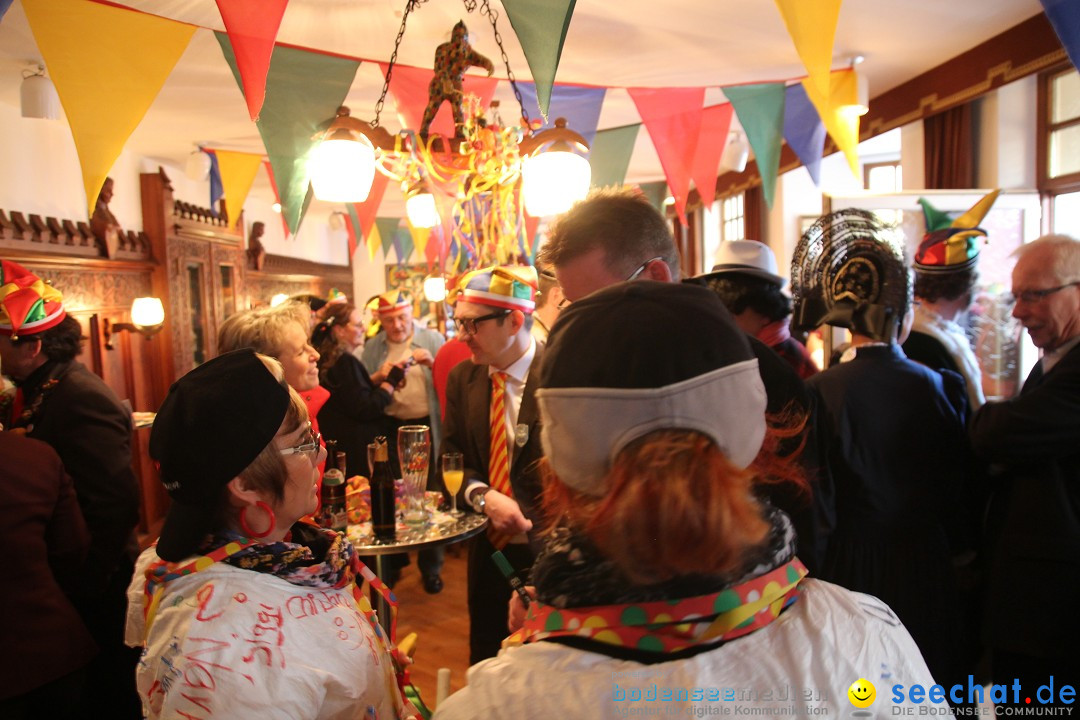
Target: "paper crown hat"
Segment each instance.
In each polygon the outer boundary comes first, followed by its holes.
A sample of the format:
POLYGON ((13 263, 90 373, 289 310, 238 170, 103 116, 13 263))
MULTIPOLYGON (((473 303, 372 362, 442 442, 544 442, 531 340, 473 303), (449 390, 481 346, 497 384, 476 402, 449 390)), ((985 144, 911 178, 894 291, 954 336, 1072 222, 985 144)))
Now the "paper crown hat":
POLYGON ((24 267, 12 261, 0 260, 0 334, 16 339, 21 335, 40 333, 59 324, 66 316, 61 293, 24 267))
POLYGON ((453 294, 452 302, 462 301, 521 311, 527 313, 532 313, 535 308, 535 301, 538 285, 538 277, 535 268, 531 266, 494 266, 469 272, 461 277, 453 294))
POLYGON ((386 292, 378 296, 378 302, 377 309, 380 314, 388 313, 408 307, 411 307, 412 303, 411 295, 406 291, 398 289, 394 289, 386 292))
POLYGON ((915 255, 913 266, 917 271, 932 273, 956 272, 973 267, 977 261, 979 253, 978 237, 985 237, 987 232, 976 226, 982 221, 999 195, 1001 190, 995 190, 982 198, 966 212, 952 221, 947 214, 932 207, 927 199, 920 197, 919 202, 923 209, 927 231, 915 255))

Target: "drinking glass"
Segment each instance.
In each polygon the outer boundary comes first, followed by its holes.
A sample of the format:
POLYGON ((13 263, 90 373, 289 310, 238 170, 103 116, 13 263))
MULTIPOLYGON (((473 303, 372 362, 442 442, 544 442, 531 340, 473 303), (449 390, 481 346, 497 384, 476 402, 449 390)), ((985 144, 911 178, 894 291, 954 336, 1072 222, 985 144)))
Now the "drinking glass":
POLYGON ((406 425, 398 429, 398 450, 406 498, 404 522, 415 527, 421 527, 426 524, 426 510, 424 504, 424 494, 426 487, 429 468, 430 436, 428 425, 406 425))
POLYGON ((442 475, 444 484, 452 499, 452 508, 451 515, 455 517, 461 517, 464 513, 458 510, 456 504, 456 496, 460 489, 464 475, 462 453, 451 452, 442 454, 442 475))

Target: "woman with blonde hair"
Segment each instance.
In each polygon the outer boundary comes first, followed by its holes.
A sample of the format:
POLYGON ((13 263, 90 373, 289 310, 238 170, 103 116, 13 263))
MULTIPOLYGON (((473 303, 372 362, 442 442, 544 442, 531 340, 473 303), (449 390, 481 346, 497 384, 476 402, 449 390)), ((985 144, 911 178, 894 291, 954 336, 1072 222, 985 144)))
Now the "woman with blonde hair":
POLYGON ((540 718, 638 714, 701 715, 705 702, 722 703, 721 690, 738 688, 742 706, 754 705, 754 714, 833 714, 847 707, 846 688, 862 677, 878 683, 884 697, 887 682, 933 683, 913 642, 883 602, 805 577, 806 569, 794 554, 795 535, 788 517, 759 498, 754 486, 769 480, 799 482, 786 463, 775 460, 776 434, 766 426, 764 389, 750 344, 714 293, 697 286, 637 281, 608 287, 567 306, 549 336, 538 392, 547 472, 547 508, 560 515, 532 569, 535 595, 521 626, 497 656, 470 668, 466 688, 442 702, 435 718, 540 718), (641 327, 649 327, 648 342, 642 342, 641 327))
POLYGON ((145 717, 320 718, 412 717, 415 713, 398 692, 392 651, 360 585, 365 580, 377 583, 344 535, 300 521, 317 507, 317 462, 325 453, 312 429, 302 400, 286 382, 278 361, 241 349, 210 360, 175 382, 157 415, 148 447, 172 500, 159 540, 141 554, 128 593, 127 644, 145 648, 136 676, 145 717))

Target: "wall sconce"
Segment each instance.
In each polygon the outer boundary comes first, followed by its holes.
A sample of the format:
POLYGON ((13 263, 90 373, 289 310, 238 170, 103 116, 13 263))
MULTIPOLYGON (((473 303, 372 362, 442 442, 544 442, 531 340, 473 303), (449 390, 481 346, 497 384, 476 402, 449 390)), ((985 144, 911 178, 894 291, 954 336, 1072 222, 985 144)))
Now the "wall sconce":
POLYGON ((133 301, 131 311, 132 323, 112 323, 106 318, 104 326, 105 349, 114 349, 111 336, 122 331, 138 332, 144 335, 147 340, 162 329, 165 317, 162 301, 158 298, 152 297, 138 297, 133 301))
POLYGON ((59 115, 59 99, 53 82, 44 74, 45 69, 44 65, 37 63, 30 63, 23 72, 23 79, 20 90, 21 108, 21 115, 26 118, 49 119, 57 119, 59 115))
POLYGON ((733 133, 735 137, 727 143, 723 151, 719 165, 719 169, 739 173, 744 171, 748 160, 750 148, 748 144, 744 141, 740 132, 737 131, 733 133))

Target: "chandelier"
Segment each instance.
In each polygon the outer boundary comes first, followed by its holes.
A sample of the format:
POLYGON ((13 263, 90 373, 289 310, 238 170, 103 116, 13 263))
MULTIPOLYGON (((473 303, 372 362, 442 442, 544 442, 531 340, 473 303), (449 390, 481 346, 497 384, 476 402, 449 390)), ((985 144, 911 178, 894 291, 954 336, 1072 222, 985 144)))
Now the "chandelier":
MULTIPOLYGON (((481 13, 490 20, 508 79, 522 113, 517 124, 504 124, 499 114, 499 101, 491 101, 489 113, 485 113, 478 98, 465 94, 461 100, 461 119, 452 138, 405 129, 393 136, 378 123, 410 12, 428 0, 408 0, 372 122, 366 123, 351 116, 349 109, 342 106, 312 153, 311 177, 314 193, 318 199, 333 202, 361 202, 367 199, 376 171, 398 183, 405 198, 409 223, 415 228, 430 228, 440 224, 449 229, 462 257, 469 258, 455 269, 518 261, 521 247, 532 245, 525 236, 523 211, 536 218, 561 213, 587 194, 591 177, 587 141, 558 118, 553 129, 535 132, 508 60, 497 25, 498 14, 486 0, 480 0, 481 13)), ((478 0, 464 0, 467 12, 475 10, 478 0)))

